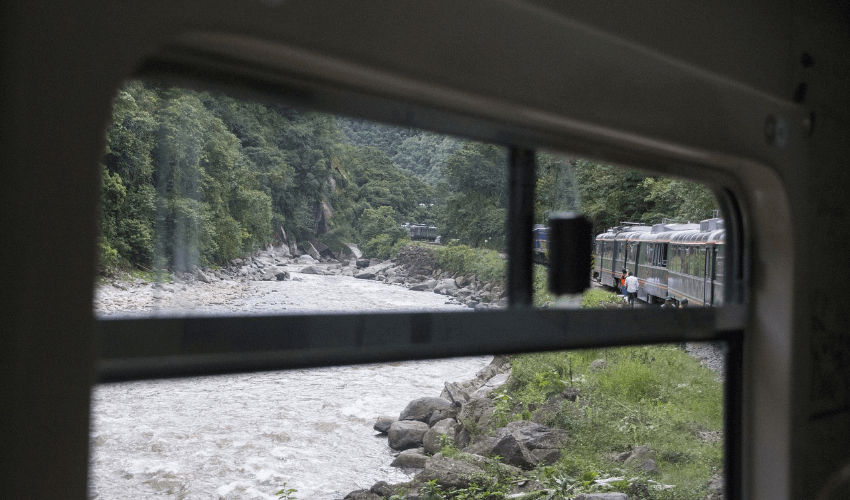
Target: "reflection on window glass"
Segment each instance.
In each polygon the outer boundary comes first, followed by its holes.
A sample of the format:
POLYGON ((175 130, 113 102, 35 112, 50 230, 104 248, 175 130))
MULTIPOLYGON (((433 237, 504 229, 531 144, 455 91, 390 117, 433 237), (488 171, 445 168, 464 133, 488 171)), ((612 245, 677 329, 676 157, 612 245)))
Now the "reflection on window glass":
POLYGON ((688 181, 665 178, 581 159, 565 158, 539 153, 535 221, 542 229, 552 213, 571 211, 580 212, 590 220, 594 228, 595 242, 589 245, 593 253, 591 288, 583 297, 554 297, 547 292, 546 253, 537 250, 535 271, 534 304, 539 307, 585 307, 599 303, 597 296, 604 293, 606 307, 627 307, 627 293, 624 283, 630 272, 638 279, 636 307, 656 306, 677 307, 718 305, 722 303, 723 278, 711 270, 722 268, 725 234, 723 220, 717 217, 717 202, 709 188, 688 181))
POLYGON ((117 93, 102 166, 101 276, 94 309, 100 314, 270 314, 339 311, 419 310, 465 311, 505 306, 505 218, 507 210, 507 155, 505 147, 462 140, 433 133, 240 100, 223 95, 133 81, 117 93))
POLYGON ((161 495, 170 498, 277 498, 320 499, 344 498, 350 491, 377 488, 388 498, 504 498, 523 493, 535 499, 558 490, 567 499, 583 493, 623 492, 631 498, 674 499, 707 499, 720 482, 723 457, 722 396, 723 361, 717 344, 680 344, 407 362, 104 385, 93 392, 91 495, 98 498, 130 499, 161 495), (457 469, 466 473, 459 483, 457 469))

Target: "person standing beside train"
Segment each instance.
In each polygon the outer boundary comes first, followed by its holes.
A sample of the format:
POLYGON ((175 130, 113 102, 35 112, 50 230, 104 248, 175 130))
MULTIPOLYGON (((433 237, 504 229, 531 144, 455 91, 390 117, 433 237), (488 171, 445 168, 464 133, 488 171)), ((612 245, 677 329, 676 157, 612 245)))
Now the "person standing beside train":
POLYGON ((622 272, 621 276, 619 280, 619 288, 622 296, 625 298, 627 297, 626 282, 627 274, 627 270, 624 268, 622 272))
POLYGON ((630 308, 633 308, 638 289, 639 289, 639 282, 637 277, 630 272, 628 272, 628 276, 625 281, 626 286, 626 290, 628 294, 628 303, 630 308))

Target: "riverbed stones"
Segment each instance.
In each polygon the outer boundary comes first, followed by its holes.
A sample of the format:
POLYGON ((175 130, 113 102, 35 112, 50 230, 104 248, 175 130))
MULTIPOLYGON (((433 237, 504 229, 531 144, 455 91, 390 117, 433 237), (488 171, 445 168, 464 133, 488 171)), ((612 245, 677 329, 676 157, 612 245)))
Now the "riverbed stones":
POLYGON ((400 420, 392 423, 388 432, 388 443, 391 448, 397 450, 404 450, 421 446, 424 434, 429 430, 429 426, 425 423, 417 420, 400 420))
POLYGON ((443 398, 437 397, 425 397, 411 401, 400 414, 399 420, 416 420, 424 423, 428 422, 434 412, 437 411, 449 410, 454 406, 451 402, 443 398))
POLYGON ((429 457, 425 455, 421 448, 417 448, 413 449, 408 449, 403 451, 397 456, 390 465, 394 467, 405 468, 413 468, 420 469, 424 468, 429 457))

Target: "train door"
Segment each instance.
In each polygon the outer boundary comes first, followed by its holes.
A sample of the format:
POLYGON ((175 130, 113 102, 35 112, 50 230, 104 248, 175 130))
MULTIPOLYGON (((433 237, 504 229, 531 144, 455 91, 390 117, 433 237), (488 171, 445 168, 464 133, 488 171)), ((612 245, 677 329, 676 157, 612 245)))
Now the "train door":
POLYGON ((714 255, 716 251, 715 245, 711 245, 702 250, 702 257, 705 263, 704 282, 704 305, 708 306, 713 304, 713 294, 714 288, 713 284, 714 280, 714 255))

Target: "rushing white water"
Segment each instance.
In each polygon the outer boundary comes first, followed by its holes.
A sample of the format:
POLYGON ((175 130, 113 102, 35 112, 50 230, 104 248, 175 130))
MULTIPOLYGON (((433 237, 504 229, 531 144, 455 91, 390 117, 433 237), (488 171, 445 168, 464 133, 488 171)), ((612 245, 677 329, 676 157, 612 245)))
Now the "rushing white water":
MULTIPOLYGON (((411 399, 440 395, 444 382, 468 380, 489 363, 490 357, 468 358, 368 365, 102 385, 93 390, 90 498, 111 499, 171 498, 176 499, 273 499, 282 487, 298 489, 295 499, 340 499, 351 490, 367 488, 380 479, 392 483, 410 480, 411 474, 389 466, 394 457, 385 437, 379 437, 372 427, 379 415, 398 415, 411 399)), ((297 311, 310 306, 296 298, 316 296, 326 303, 332 296, 335 309, 351 310, 368 303, 368 309, 461 309, 444 304, 444 299, 432 293, 415 292, 363 280, 310 277, 299 283, 299 293, 271 293, 282 284, 254 284, 249 297, 263 297, 263 309, 285 305, 297 311), (335 294, 334 283, 344 288, 344 294, 335 294)), ((234 301, 219 305, 225 289, 223 283, 216 294, 206 285, 194 296, 208 312, 231 311, 234 301), (213 308, 203 294, 217 298, 213 308)), ((117 302, 124 295, 141 297, 139 290, 124 290, 99 291, 99 300, 117 302)))
POLYGON ((470 379, 490 361, 487 357, 369 365, 105 385, 94 390, 94 412, 91 498, 110 499, 171 498, 189 499, 278 498, 273 494, 285 485, 297 489, 296 499, 339 499, 353 489, 367 488, 380 479, 393 483, 411 479, 404 471, 389 466, 393 458, 385 437, 379 437, 372 427, 378 415, 397 415, 412 398, 439 395, 444 382, 470 379))

